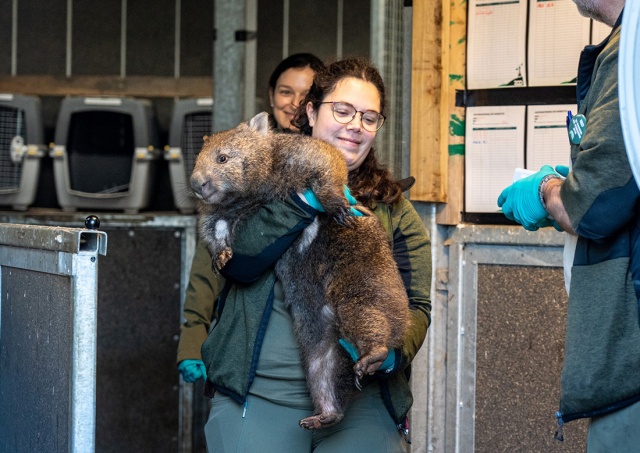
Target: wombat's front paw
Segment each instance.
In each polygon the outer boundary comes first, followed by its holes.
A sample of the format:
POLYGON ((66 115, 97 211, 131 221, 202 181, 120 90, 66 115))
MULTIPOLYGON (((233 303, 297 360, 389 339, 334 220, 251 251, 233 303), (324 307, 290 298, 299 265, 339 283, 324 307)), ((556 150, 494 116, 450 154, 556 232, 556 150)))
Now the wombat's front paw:
POLYGON ((232 257, 233 256, 233 252, 231 248, 227 247, 217 254, 214 261, 215 267, 218 271, 222 269, 232 257))
POLYGON ((304 428, 309 430, 314 429, 320 429, 328 427, 334 425, 342 420, 344 415, 340 413, 322 413, 320 414, 305 418, 300 420, 299 425, 304 428))

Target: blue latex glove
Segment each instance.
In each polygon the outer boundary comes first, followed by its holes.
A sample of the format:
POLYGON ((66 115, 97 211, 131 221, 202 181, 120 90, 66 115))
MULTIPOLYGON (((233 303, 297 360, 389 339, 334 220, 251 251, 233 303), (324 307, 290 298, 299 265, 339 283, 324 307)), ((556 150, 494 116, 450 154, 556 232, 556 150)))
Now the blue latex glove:
MULTIPOLYGON (((303 194, 309 205, 316 210, 322 212, 326 212, 317 198, 314 192, 310 188, 305 190, 303 194)), ((343 192, 345 197, 348 201, 351 206, 355 206, 357 204, 357 200, 352 196, 350 190, 345 184, 343 192)), ((350 210, 353 216, 362 216, 363 214, 359 211, 353 207, 350 210)))
POLYGON ((558 165, 555 167, 555 171, 565 178, 567 177, 570 170, 571 169, 567 166, 563 165, 558 165))
POLYGON ((553 221, 548 218, 548 213, 544 208, 540 199, 539 192, 539 187, 543 178, 550 174, 560 176, 550 165, 544 165, 539 171, 525 178, 519 180, 509 186, 503 190, 498 199, 498 206, 501 207, 503 212, 506 217, 519 223, 527 230, 534 231, 541 227, 553 225, 553 221))
POLYGON ((207 374, 205 365, 202 360, 188 359, 181 361, 178 365, 178 369, 182 376, 185 382, 192 383, 197 381, 199 378, 206 379, 207 374))
MULTIPOLYGON (((389 351, 387 357, 383 362, 377 371, 387 374, 392 371, 395 364, 395 352, 393 349, 389 351)), ((346 351, 350 356, 354 362, 354 363, 358 361, 359 355, 355 347, 348 341, 344 339, 339 339, 339 343, 346 351)))

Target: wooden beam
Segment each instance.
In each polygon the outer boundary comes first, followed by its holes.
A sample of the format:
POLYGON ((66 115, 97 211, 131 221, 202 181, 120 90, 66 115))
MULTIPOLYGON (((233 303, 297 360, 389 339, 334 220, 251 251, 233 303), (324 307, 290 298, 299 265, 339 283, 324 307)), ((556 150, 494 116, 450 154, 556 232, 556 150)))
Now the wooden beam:
POLYGON ((447 154, 442 152, 440 126, 441 122, 440 111, 441 83, 441 51, 442 9, 441 0, 424 0, 413 2, 412 55, 411 131, 410 173, 416 177, 416 183, 410 193, 410 199, 429 202, 447 202, 447 154))
POLYGON ((464 209, 464 145, 465 123, 465 108, 455 106, 456 90, 465 90, 466 56, 466 32, 467 0, 443 0, 442 59, 443 64, 442 77, 441 128, 441 153, 447 160, 448 176, 446 184, 447 203, 437 206, 436 222, 440 224, 455 225, 462 221, 462 213, 464 209))
POLYGON ((43 75, 20 75, 16 76, 0 76, 0 92, 26 94, 42 96, 99 96, 164 97, 211 97, 213 93, 213 82, 211 77, 186 77, 128 76, 124 78, 116 76, 74 76, 70 77, 43 75))

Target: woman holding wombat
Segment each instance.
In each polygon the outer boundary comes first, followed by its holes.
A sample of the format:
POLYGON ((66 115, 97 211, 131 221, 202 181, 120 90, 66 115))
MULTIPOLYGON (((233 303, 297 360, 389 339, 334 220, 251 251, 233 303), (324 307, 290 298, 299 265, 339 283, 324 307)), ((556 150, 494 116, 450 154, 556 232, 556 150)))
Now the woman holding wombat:
MULTIPOLYGON (((378 369, 362 381, 363 387, 346 411, 343 421, 319 430, 303 430, 297 426, 299 420, 310 415, 312 408, 291 318, 285 307, 282 287, 287 284, 274 278, 273 265, 303 229, 313 221, 318 212, 305 206, 300 196, 293 194, 290 199, 271 203, 246 222, 235 241, 233 257, 222 270, 228 280, 217 307, 217 323, 202 347, 202 354, 207 367, 207 386, 211 396, 216 391, 209 420, 205 429, 209 451, 274 451, 297 452, 375 451, 402 452, 404 448, 401 434, 412 399, 408 383, 409 365, 423 341, 430 321, 430 291, 431 267, 429 238, 418 215, 402 194, 402 189, 377 163, 372 146, 377 132, 384 122, 385 90, 380 74, 366 60, 348 59, 333 63, 315 76, 314 83, 292 123, 304 133, 332 144, 340 151, 349 171, 349 186, 356 199, 374 213, 386 230, 409 300, 411 323, 401 347, 388 351, 386 359, 381 357, 378 369)), ((353 345, 342 342, 336 348, 343 354, 355 355, 353 345)), ((312 207, 319 209, 311 197, 308 201, 312 207)))
MULTIPOLYGON (((214 310, 214 301, 218 296, 224 285, 224 279, 213 275, 211 268, 211 259, 202 243, 199 243, 193 260, 183 315, 185 320, 182 324, 177 356, 178 368, 184 380, 190 383, 206 378, 206 368, 201 359, 201 347, 208 334, 214 310)), ((307 94, 317 72, 326 66, 316 55, 309 53, 296 53, 285 58, 273 69, 268 81, 268 96, 271 109, 270 124, 274 130, 282 132, 298 132, 297 127, 290 125, 295 112, 307 94)))

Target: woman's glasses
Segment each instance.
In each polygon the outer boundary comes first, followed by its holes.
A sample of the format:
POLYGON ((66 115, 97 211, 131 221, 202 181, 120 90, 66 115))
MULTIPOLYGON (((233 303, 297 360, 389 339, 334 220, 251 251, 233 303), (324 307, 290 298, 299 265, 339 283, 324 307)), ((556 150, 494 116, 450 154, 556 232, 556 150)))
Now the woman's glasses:
POLYGON ((354 106, 345 102, 339 102, 325 101, 320 104, 332 104, 333 116, 336 121, 342 124, 350 123, 355 117, 357 113, 361 113, 361 122, 364 129, 370 132, 375 132, 381 128, 385 120, 385 116, 375 111, 369 110, 364 112, 356 110, 354 106))

